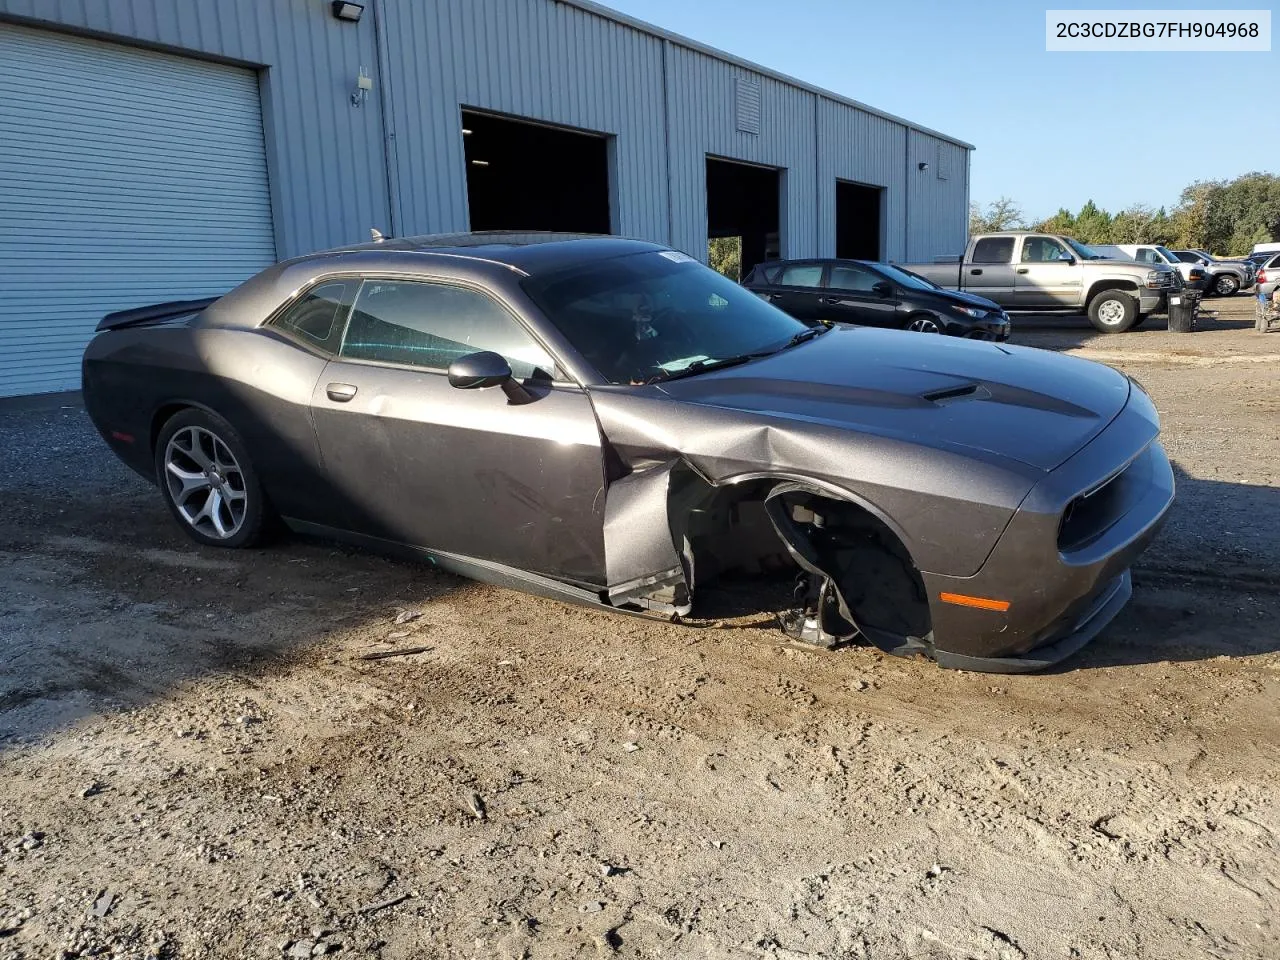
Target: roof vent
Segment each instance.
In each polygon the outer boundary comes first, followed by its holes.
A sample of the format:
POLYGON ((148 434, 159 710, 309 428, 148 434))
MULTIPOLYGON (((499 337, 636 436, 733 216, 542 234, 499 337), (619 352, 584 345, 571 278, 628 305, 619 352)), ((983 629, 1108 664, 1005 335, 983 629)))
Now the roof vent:
POLYGON ((754 77, 736 77, 735 82, 735 123, 737 131, 755 135, 759 135, 760 127, 761 99, 761 81, 754 77))

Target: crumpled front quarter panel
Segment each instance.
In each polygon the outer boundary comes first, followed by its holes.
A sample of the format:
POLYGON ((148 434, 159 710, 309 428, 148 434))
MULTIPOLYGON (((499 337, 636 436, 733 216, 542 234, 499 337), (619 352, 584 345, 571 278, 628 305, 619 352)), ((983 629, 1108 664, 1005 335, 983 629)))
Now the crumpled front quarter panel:
MULTIPOLYGON (((646 501, 647 511, 609 511, 613 536, 606 530, 606 555, 623 547, 635 566, 610 559, 610 583, 615 571, 629 579, 643 575, 641 559, 676 558, 668 522, 656 523, 659 490, 664 494, 671 467, 682 461, 713 485, 763 477, 809 481, 862 504, 883 519, 901 537, 920 569, 964 577, 979 569, 1038 474, 1029 467, 1013 469, 957 453, 825 425, 674 400, 658 390, 605 386, 590 391, 603 435, 633 473, 622 482, 652 488, 643 495, 633 489, 625 494, 629 502, 646 501), (627 513, 637 518, 635 524, 625 525, 627 513)), ((615 482, 606 497, 621 491, 615 482)))

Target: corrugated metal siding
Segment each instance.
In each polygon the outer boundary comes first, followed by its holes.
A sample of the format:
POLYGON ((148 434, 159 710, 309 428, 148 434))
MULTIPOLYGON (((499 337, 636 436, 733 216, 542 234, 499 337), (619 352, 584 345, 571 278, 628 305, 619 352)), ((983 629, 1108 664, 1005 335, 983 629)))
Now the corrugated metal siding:
POLYGON ((275 260, 257 76, 253 71, 0 23, 0 89, 22 93, 0 99, 0 276, 0 395, 78 388, 82 351, 103 313, 167 300, 222 294, 275 260))
POLYGON ((662 242, 667 240, 667 228, 661 40, 580 9, 542 0, 382 0, 389 55, 391 119, 398 198, 398 231, 405 234, 467 230, 468 222, 464 158, 459 111, 464 106, 525 117, 614 136, 615 232, 662 242))
POLYGON ((908 180, 906 168, 906 127, 891 120, 863 112, 837 102, 821 98, 818 105, 819 139, 819 192, 817 205, 820 256, 834 256, 836 239, 835 188, 837 179, 885 188, 882 198, 884 231, 882 257, 900 261, 905 260, 906 192, 908 180))
POLYGON ((939 256, 963 253, 968 229, 967 196, 967 169, 968 151, 957 145, 911 130, 908 139, 907 175, 910 186, 908 203, 906 260, 913 262, 923 262, 939 256), (950 175, 946 180, 937 177, 937 164, 940 151, 948 156, 950 175), (917 167, 920 162, 929 163, 929 169, 922 171, 917 167))
POLYGON ((666 242, 705 258, 705 155, 711 154, 784 168, 783 251, 790 257, 830 253, 834 248, 834 180, 844 178, 886 187, 886 255, 897 259, 951 252, 967 218, 968 155, 962 147, 774 77, 579 6, 547 0, 366 0, 366 14, 357 25, 334 20, 328 0, 0 0, 0 16, 21 17, 263 67, 263 107, 278 253, 287 256, 367 238, 370 225, 405 233, 452 231, 467 227, 466 180, 458 110, 463 105, 612 135, 614 229, 621 233, 666 242), (735 121, 734 78, 760 81, 759 134, 740 132, 735 121), (947 181, 915 170, 917 147, 934 164, 938 148, 953 151, 953 174, 947 181), (349 96, 361 65, 371 72, 376 86, 364 107, 352 107, 349 96))
POLYGON ((94 31, 128 41, 161 45, 203 56, 269 67, 264 73, 263 96, 278 254, 285 257, 368 238, 370 226, 387 226, 386 174, 383 160, 381 116, 377 89, 364 107, 352 107, 350 96, 360 65, 377 70, 374 17, 367 14, 359 24, 342 23, 330 16, 330 3, 317 0, 23 0, 0 0, 0 16, 20 17, 77 30, 94 31))
POLYGON ((735 78, 746 72, 741 68, 673 44, 667 54, 670 118, 671 188, 674 229, 672 245, 704 261, 707 257, 706 156, 710 155, 783 168, 781 226, 783 255, 790 258, 816 254, 816 209, 815 124, 813 95, 766 77, 751 77, 761 82, 760 133, 756 136, 735 129, 735 78))

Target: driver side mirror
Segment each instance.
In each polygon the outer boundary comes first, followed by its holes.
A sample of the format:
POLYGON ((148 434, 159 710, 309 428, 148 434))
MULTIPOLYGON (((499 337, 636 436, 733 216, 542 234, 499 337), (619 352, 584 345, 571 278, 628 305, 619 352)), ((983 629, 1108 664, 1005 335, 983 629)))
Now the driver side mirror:
POLYGON ((1066 252, 1061 252, 1057 260, 1070 264, 1076 264, 1076 258, 1071 254, 1066 252))
POLYGON ((448 379, 451 386, 460 389, 481 389, 499 386, 512 403, 525 403, 533 398, 514 378, 508 361, 498 353, 490 351, 481 351, 461 357, 451 363, 448 369, 448 379))
POLYGON ((893 284, 884 280, 875 282, 872 287, 872 291, 881 297, 886 298, 890 297, 894 295, 894 288, 893 284))

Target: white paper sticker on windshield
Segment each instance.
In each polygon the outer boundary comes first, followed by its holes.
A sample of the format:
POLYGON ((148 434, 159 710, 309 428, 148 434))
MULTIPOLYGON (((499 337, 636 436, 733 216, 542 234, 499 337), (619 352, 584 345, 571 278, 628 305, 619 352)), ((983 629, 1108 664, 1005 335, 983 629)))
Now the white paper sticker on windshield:
POLYGON ((686 254, 672 250, 660 251, 659 255, 673 262, 682 263, 693 262, 694 259, 686 254))

